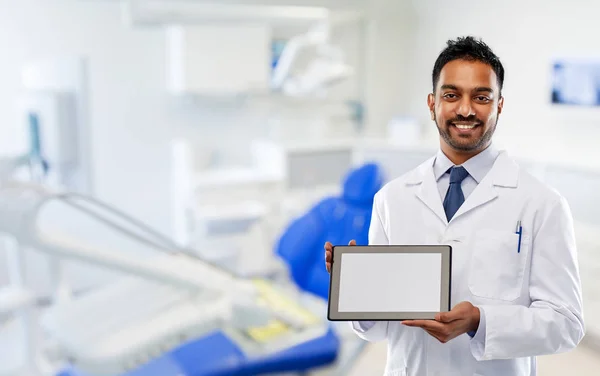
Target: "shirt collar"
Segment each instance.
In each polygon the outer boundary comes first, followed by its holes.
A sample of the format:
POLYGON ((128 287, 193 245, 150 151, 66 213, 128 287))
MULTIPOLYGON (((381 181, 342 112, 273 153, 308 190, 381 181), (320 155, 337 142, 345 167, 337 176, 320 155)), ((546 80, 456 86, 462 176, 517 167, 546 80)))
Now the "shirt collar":
MULTIPOLYGON (((475 156, 466 161, 462 166, 466 169, 470 176, 479 184, 484 177, 491 169, 500 151, 491 145, 475 156)), ((433 167, 436 181, 440 179, 450 168, 454 166, 453 162, 449 160, 447 156, 440 149, 436 156, 433 167)))

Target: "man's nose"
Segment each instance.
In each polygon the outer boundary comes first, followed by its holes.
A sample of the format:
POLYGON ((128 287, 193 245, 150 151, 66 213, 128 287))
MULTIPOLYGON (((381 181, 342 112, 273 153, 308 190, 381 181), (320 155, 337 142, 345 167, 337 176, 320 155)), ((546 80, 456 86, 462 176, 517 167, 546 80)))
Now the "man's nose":
POLYGON ((461 100, 457 109, 457 114, 462 116, 466 118, 472 115, 475 115, 472 104, 470 100, 471 99, 466 97, 462 99, 461 100))

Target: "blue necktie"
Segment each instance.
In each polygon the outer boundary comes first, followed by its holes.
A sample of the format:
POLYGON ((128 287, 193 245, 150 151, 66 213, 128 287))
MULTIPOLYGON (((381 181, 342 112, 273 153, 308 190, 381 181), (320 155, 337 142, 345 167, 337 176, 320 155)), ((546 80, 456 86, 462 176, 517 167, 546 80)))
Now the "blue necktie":
MULTIPOLYGON (((454 215, 458 210, 465 200, 461 185, 462 181, 469 175, 465 168, 461 166, 450 168, 450 184, 445 198, 443 203, 448 222, 449 222, 454 215)), ((472 339, 476 334, 475 330, 467 333, 472 339)))
POLYGON ((458 210, 465 200, 463 192, 461 186, 462 181, 469 175, 465 168, 461 166, 455 167, 450 168, 450 182, 448 190, 443 203, 444 209, 447 217, 448 223, 458 210))

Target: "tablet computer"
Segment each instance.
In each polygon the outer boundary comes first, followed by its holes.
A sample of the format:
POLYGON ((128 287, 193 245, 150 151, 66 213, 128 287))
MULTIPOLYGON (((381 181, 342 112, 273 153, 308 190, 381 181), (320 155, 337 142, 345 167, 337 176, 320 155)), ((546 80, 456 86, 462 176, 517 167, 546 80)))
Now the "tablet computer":
POLYGON ((333 258, 331 274, 328 307, 328 320, 333 321, 395 321, 419 319, 433 319, 438 312, 450 311, 451 270, 452 248, 447 245, 376 245, 372 246, 333 246, 333 258))

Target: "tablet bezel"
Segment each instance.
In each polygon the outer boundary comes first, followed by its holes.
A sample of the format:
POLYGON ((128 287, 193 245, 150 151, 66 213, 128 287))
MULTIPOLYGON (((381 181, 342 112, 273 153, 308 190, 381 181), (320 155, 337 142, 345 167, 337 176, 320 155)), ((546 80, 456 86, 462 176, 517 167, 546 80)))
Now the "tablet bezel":
POLYGON ((371 245, 367 246, 333 246, 333 257, 330 278, 328 306, 328 321, 397 321, 423 319, 433 319, 437 313, 451 310, 451 281, 452 259, 452 247, 449 245, 371 245), (348 253, 429 253, 442 254, 440 311, 436 312, 339 312, 338 308, 339 302, 340 275, 341 269, 340 267, 342 255, 348 253))

